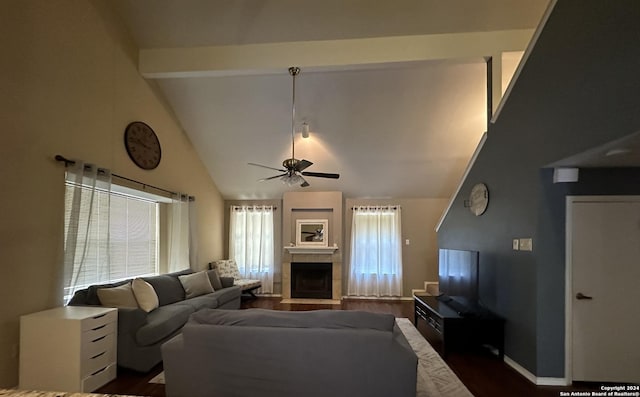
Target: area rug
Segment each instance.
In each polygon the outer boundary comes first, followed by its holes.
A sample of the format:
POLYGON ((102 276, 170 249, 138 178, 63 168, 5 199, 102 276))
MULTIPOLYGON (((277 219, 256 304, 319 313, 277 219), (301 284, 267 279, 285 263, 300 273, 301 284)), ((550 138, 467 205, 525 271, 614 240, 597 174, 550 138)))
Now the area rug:
MULTIPOLYGON (((399 318, 395 321, 418 357, 416 397, 474 397, 438 354, 424 338, 414 326, 410 320, 406 318, 399 318)), ((162 372, 150 380, 150 383, 154 383, 165 384, 164 372, 162 372)))
POLYGON ((416 397, 436 396, 443 397, 474 397, 470 392, 439 355, 418 331, 410 320, 406 318, 398 318, 396 321, 418 358, 416 397))
MULTIPOLYGON (((15 397, 116 397, 116 395, 110 394, 99 394, 85 393, 63 392, 34 391, 25 390, 5 389, 0 389, 0 396, 15 397)), ((118 395, 118 397, 127 397, 125 396, 118 395)))

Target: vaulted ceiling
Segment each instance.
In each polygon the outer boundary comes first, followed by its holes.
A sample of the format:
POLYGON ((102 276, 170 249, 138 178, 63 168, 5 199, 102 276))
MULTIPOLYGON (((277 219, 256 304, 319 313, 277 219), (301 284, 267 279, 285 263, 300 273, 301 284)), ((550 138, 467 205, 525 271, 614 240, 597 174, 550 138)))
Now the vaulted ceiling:
POLYGON ((140 49, 139 71, 159 86, 223 196, 228 199, 279 198, 288 190, 322 191, 340 190, 348 197, 448 198, 453 192, 487 125, 487 56, 501 61, 503 54, 524 50, 549 1, 483 0, 401 0, 372 2, 365 0, 181 0, 115 0, 114 4, 140 49), (248 165, 249 161, 277 168, 291 153, 292 79, 287 72, 288 66, 300 66, 302 71, 296 80, 295 157, 313 162, 308 171, 341 173, 340 180, 308 178, 311 187, 288 187, 277 180, 257 182, 278 172, 248 165), (304 140, 299 132, 304 121, 310 125, 311 137, 304 140))

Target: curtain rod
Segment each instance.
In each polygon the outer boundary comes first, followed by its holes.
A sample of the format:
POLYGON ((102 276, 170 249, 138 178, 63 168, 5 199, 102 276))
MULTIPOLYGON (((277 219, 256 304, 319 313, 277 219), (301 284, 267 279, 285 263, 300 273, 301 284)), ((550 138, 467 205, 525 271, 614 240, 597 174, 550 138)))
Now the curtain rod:
MULTIPOLYGON (((116 174, 112 174, 112 176, 121 179, 134 183, 138 184, 142 186, 143 190, 148 187, 157 190, 173 195, 179 195, 179 193, 168 190, 151 185, 138 181, 116 174)), ((55 160, 60 162, 64 162, 65 166, 66 167, 70 165, 75 165, 76 161, 68 159, 61 155, 56 155, 55 160)), ((195 197, 188 195, 188 201, 195 201, 195 197)))
POLYGON ((354 206, 349 209, 354 210, 356 210, 362 207, 369 208, 391 208, 395 210, 396 209, 401 208, 401 206, 399 205, 361 205, 359 206, 354 206))
MULTIPOLYGON (((253 205, 249 204, 244 206, 245 207, 249 207, 247 208, 254 207, 263 207, 261 208, 267 207, 271 207, 274 209, 272 210, 277 210, 277 206, 261 205, 253 205)), ((241 209, 243 206, 234 205, 230 206, 234 209, 241 209)))

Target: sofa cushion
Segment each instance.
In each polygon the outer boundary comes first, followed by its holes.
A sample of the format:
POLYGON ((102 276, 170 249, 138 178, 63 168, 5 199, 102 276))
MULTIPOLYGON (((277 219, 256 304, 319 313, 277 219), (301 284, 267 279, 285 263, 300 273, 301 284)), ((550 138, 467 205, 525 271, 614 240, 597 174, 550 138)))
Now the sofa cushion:
POLYGON ((189 317, 195 310, 190 305, 175 304, 170 305, 161 306, 147 315, 147 320, 146 324, 139 328, 136 334, 136 340, 139 345, 144 346, 148 346, 158 342, 172 334, 179 329, 185 324, 189 317))
POLYGON ((214 290, 218 290, 223 288, 222 285, 220 277, 216 269, 211 269, 213 270, 208 270, 207 273, 209 277, 210 282, 214 290))
POLYGON ((211 293, 214 291, 207 274, 205 271, 202 271, 191 274, 178 276, 178 278, 183 287, 185 291, 185 298, 188 299, 196 297, 202 295, 211 293))
POLYGON ((234 284, 234 279, 231 277, 225 277, 221 276, 220 278, 222 287, 224 288, 228 288, 233 286, 234 284))
POLYGON ((241 280, 236 280, 234 281, 234 285, 240 287, 242 291, 252 290, 253 289, 261 287, 261 281, 259 280, 247 279, 239 279, 241 280))
POLYGON ((146 312, 150 312, 155 309, 159 307, 159 302, 158 297, 153 287, 147 282, 139 278, 135 278, 132 283, 132 288, 137 302, 139 307, 146 312))
POLYGON ((203 309, 192 315, 189 321, 190 323, 220 325, 299 328, 318 328, 341 329, 347 328, 360 329, 369 329, 392 332, 395 322, 395 318, 392 314, 374 313, 359 311, 346 311, 320 310, 296 312, 286 312, 262 309, 250 309, 238 311, 232 311, 213 309, 203 309))
POLYGON ((152 285, 159 299, 159 306, 163 306, 180 301, 185 299, 185 292, 178 278, 179 275, 188 274, 193 272, 189 270, 184 272, 166 274, 150 277, 142 277, 145 281, 152 285))
MULTIPOLYGON (((120 286, 128 283, 132 280, 125 280, 113 283, 105 284, 94 285, 90 286, 86 289, 86 293, 84 296, 85 302, 74 302, 74 304, 87 305, 101 305, 101 303, 97 293, 98 289, 106 288, 110 288, 120 286)), ((73 300, 75 300, 75 294, 73 300)))
POLYGON ((208 309, 217 308, 220 304, 217 297, 213 292, 209 294, 203 295, 188 299, 181 302, 176 303, 175 305, 187 305, 191 307, 194 311, 198 311, 204 309, 208 309))
POLYGON ((123 308, 137 308, 138 304, 133 293, 132 287, 130 282, 116 287, 106 288, 101 288, 96 291, 102 305, 106 307, 123 308))
POLYGON ((219 306, 223 305, 226 303, 236 299, 239 299, 241 295, 241 289, 237 287, 228 287, 230 288, 225 288, 215 291, 212 295, 216 297, 219 306))
POLYGON ((87 305, 87 295, 88 289, 84 288, 86 289, 82 289, 75 291, 71 299, 69 300, 68 305, 70 306, 83 305, 87 305))

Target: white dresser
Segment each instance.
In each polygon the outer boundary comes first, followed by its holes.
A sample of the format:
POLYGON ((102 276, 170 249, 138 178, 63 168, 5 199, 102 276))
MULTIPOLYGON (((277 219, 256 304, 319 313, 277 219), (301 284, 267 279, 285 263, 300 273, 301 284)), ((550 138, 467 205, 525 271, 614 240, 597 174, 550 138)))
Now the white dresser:
POLYGON ((116 378, 117 331, 117 309, 100 307, 66 306, 22 316, 20 320, 20 364, 19 389, 60 391, 69 392, 90 392, 116 378))

